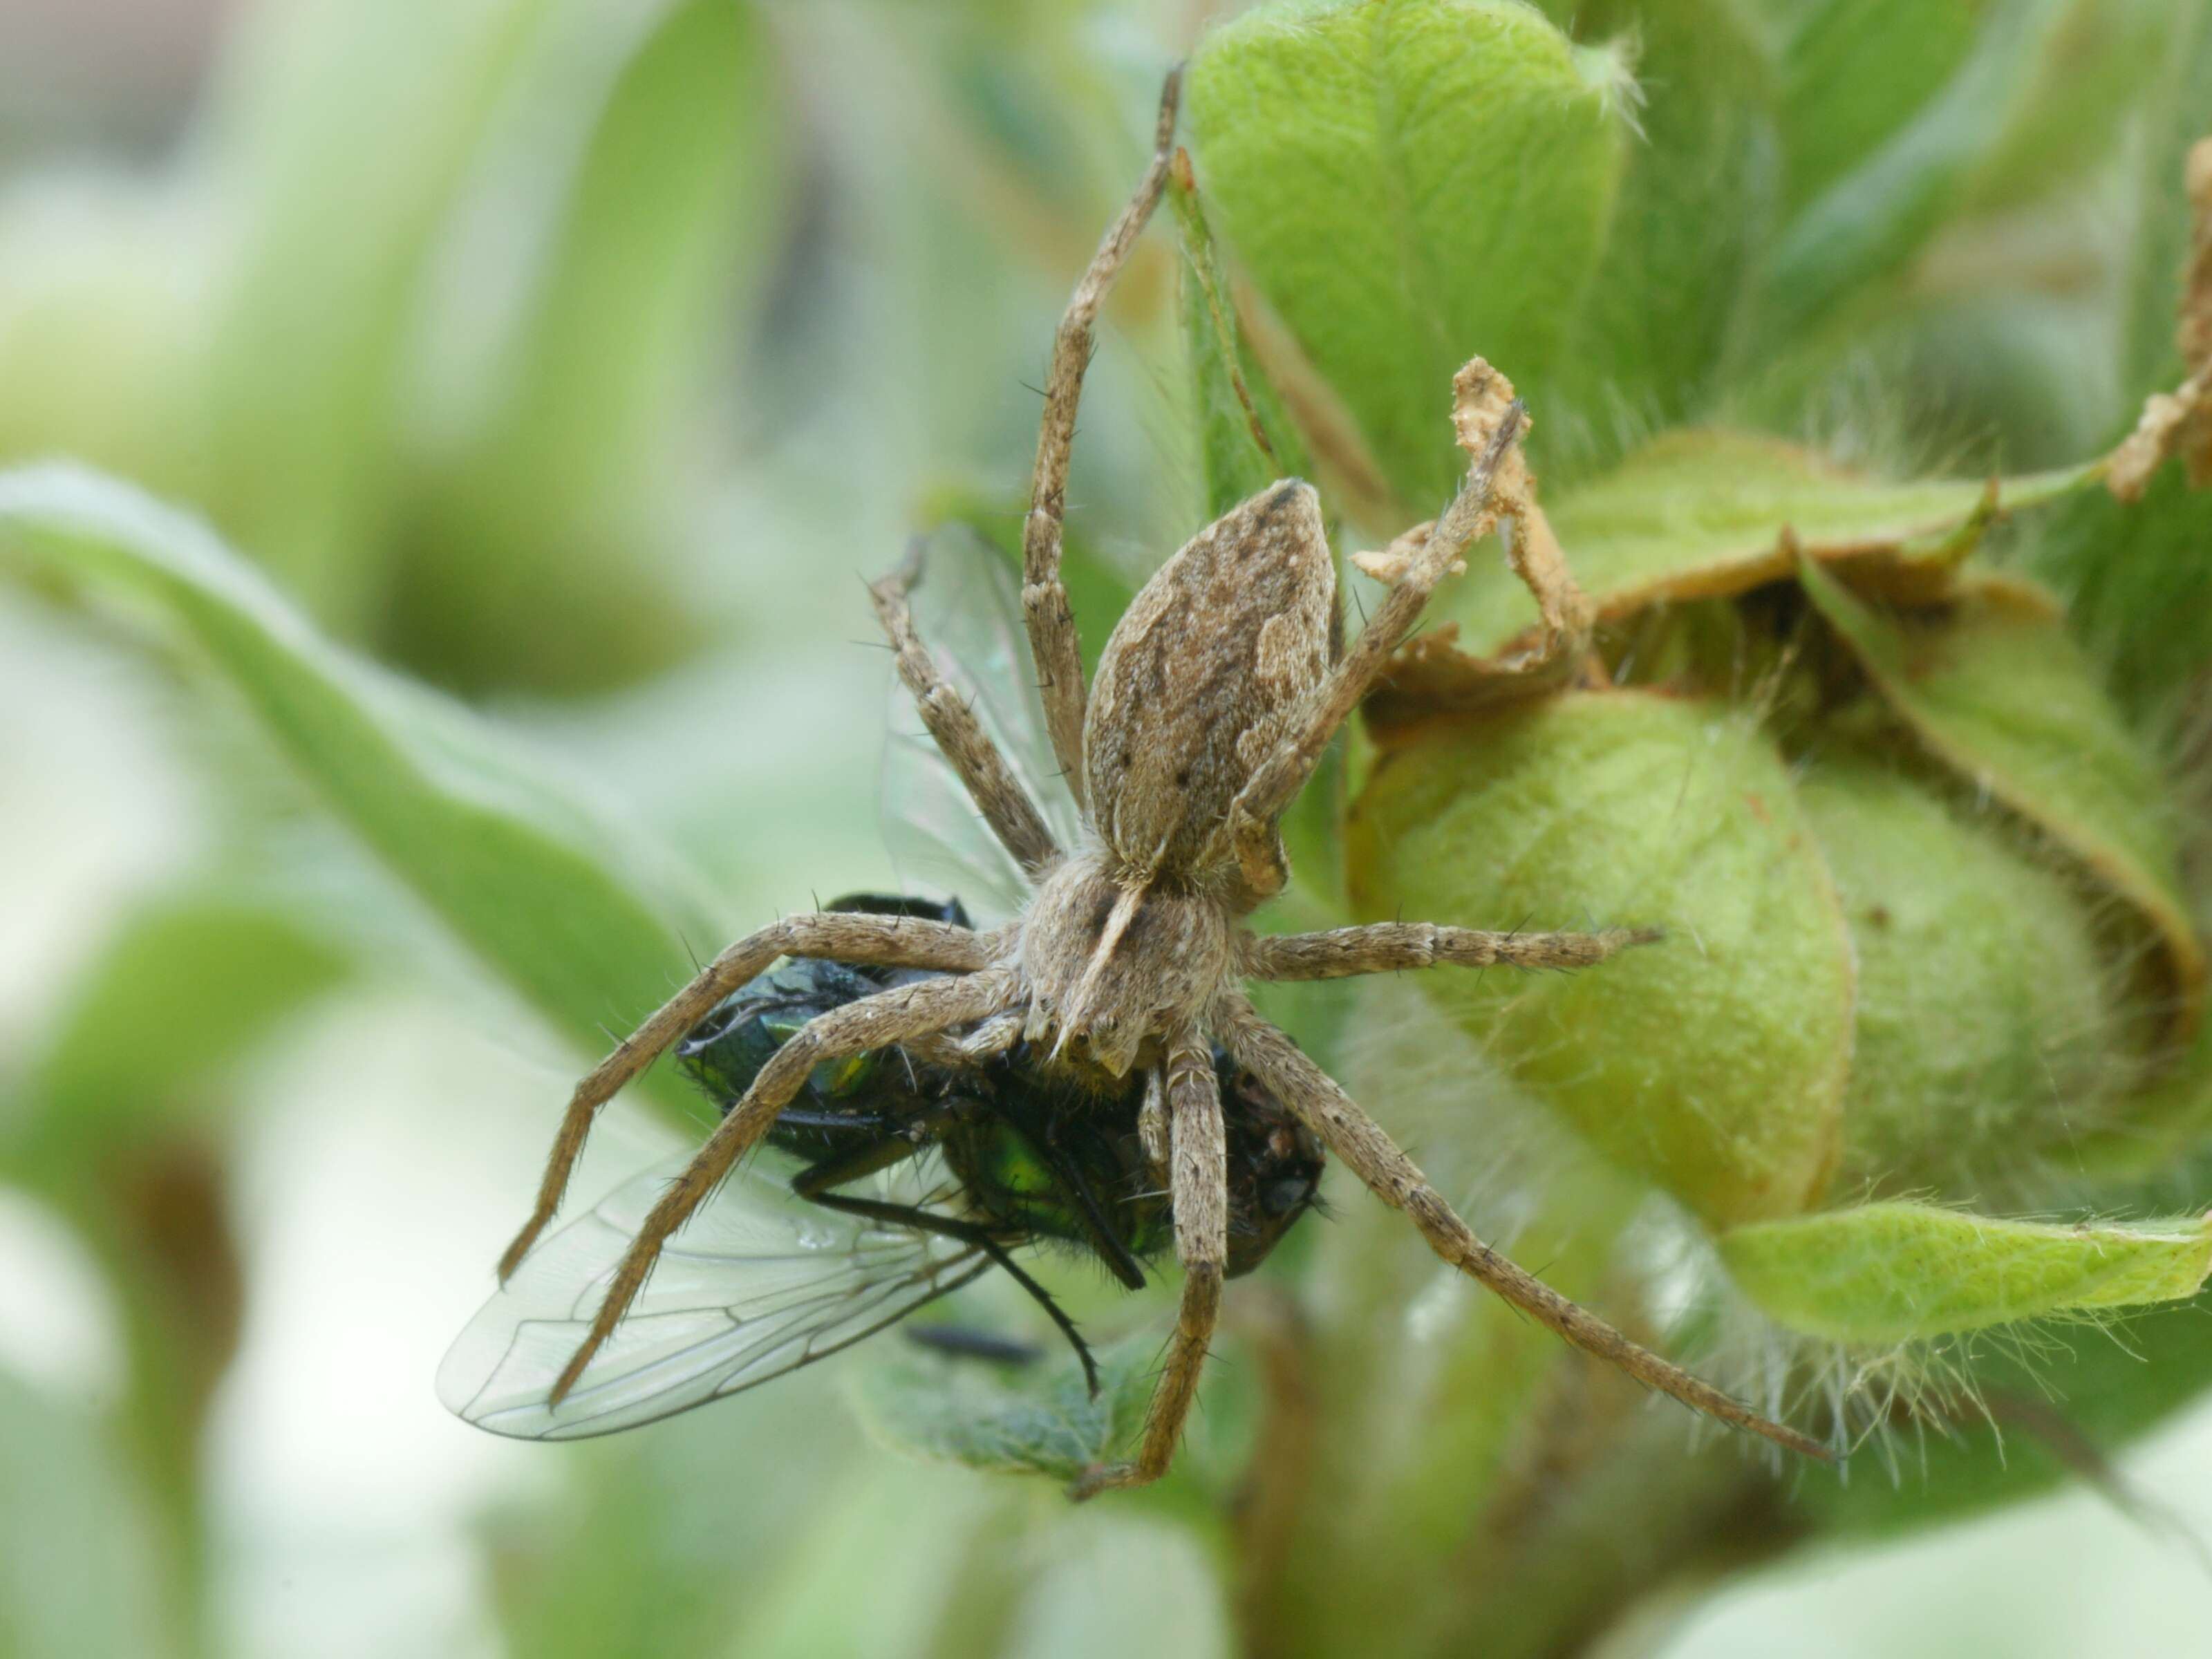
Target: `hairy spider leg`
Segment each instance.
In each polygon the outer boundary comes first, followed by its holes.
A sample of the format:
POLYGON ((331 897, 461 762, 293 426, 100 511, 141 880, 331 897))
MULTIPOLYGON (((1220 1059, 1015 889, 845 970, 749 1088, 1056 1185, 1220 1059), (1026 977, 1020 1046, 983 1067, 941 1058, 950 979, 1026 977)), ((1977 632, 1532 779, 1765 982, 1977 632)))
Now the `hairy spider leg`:
POLYGON ((625 1085, 707 1016, 723 999, 785 956, 835 958, 883 965, 969 973, 986 966, 997 945, 997 938, 946 923, 911 917, 854 913, 817 913, 788 917, 730 945, 627 1037, 574 1088, 553 1143, 532 1214, 502 1255, 497 1268, 501 1281, 508 1279, 557 1212, 598 1111, 625 1085))
POLYGON ((817 1064, 986 1018, 1012 1005, 1016 979, 1009 968, 988 968, 902 984, 820 1014, 800 1028, 768 1060, 745 1091, 647 1216, 618 1266, 586 1335, 560 1374, 548 1398, 555 1405, 566 1396, 637 1296, 668 1237, 702 1205, 745 1152, 760 1140, 817 1064))
POLYGON ((917 538, 897 569, 870 586, 870 592, 881 624, 894 651, 896 668, 942 756, 958 777, 993 834, 1033 879, 1058 861, 1062 854, 1037 808, 959 691, 944 677, 915 630, 907 597, 924 575, 924 544, 917 538))
POLYGON ((1193 1403, 1219 1315, 1227 1259, 1228 1222, 1226 1132, 1211 1047, 1194 1027, 1187 1027, 1172 1042, 1163 1067, 1171 1146, 1172 1191, 1177 1252, 1185 1275, 1176 1328, 1146 1416, 1143 1437, 1134 1462, 1095 1466, 1076 1481, 1072 1494, 1080 1500, 1114 1487, 1146 1484, 1161 1477, 1170 1465, 1193 1403))
POLYGON ((1655 942, 1663 936, 1661 930, 1619 928, 1591 933, 1501 933, 1437 924, 1391 922, 1355 926, 1318 932, 1270 935, 1246 934, 1240 936, 1238 964, 1242 972, 1273 981, 1315 981, 1449 965, 1481 967, 1502 965, 1529 969, 1572 969, 1595 965, 1632 946, 1655 942))
POLYGON ((1408 1215, 1437 1255, 1579 1348, 1694 1409, 1818 1461, 1833 1461, 1828 1449, 1802 1435, 1765 1419, 1719 1390, 1642 1346, 1480 1242, 1389 1136, 1280 1030, 1264 1019, 1242 995, 1230 994, 1218 1006, 1223 1034, 1232 1053, 1380 1199, 1408 1215))
POLYGON ((1079 805, 1088 807, 1082 751, 1086 695, 1078 630, 1061 573, 1066 489, 1083 380, 1092 352, 1097 314, 1125 261, 1156 207, 1169 176, 1180 93, 1180 68, 1167 76, 1159 101, 1153 155, 1133 195, 1105 234, 1080 278, 1057 328, 1048 371, 1024 542, 1023 607, 1050 739, 1056 758, 1079 805))

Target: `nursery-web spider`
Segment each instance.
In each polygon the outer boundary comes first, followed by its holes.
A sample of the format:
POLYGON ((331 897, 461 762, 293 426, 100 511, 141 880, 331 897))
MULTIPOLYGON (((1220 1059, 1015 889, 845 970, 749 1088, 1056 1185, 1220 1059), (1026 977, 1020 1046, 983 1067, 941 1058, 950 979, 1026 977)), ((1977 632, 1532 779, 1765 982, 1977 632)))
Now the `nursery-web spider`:
POLYGON ((821 1014, 779 1049, 645 1218, 550 1397, 565 1396, 630 1307, 666 1242, 764 1134, 812 1069, 827 1060, 961 1032, 988 1048, 1017 1041, 1146 1079, 1146 1141, 1167 1170, 1183 1283, 1178 1316, 1134 1461, 1092 1468, 1077 1495, 1156 1480, 1168 1468, 1193 1401, 1220 1304, 1227 1246, 1226 1137, 1212 1046, 1218 1042, 1383 1201, 1405 1212, 1439 1256, 1583 1350, 1696 1409, 1815 1458, 1826 1452, 1647 1350, 1481 1243, 1389 1135, 1243 994, 1243 980, 1313 980, 1443 965, 1589 966, 1648 936, 1632 933, 1508 934, 1414 921, 1265 937, 1239 925, 1288 879, 1279 820, 1465 546, 1492 526, 1492 489, 1526 419, 1478 360, 1457 383, 1462 416, 1492 392, 1493 427, 1463 486, 1350 647, 1335 651, 1335 573, 1316 491, 1296 479, 1273 484, 1200 532, 1146 582, 1112 632, 1088 687, 1060 564, 1065 488, 1081 386, 1100 304, 1160 197, 1170 163, 1177 84, 1171 76, 1161 101, 1155 154, 1134 196, 1106 234, 1057 327, 1024 537, 1022 605, 1052 746, 1088 830, 1080 845, 1060 846, 1014 770, 915 634, 907 599, 915 562, 872 586, 875 608, 927 727, 988 826, 1035 883, 1028 908, 1009 925, 981 933, 913 917, 836 913, 793 915, 728 946, 580 1082, 568 1103, 532 1215, 501 1259, 504 1280, 554 1215, 597 1110, 726 997, 785 955, 939 971, 821 1014))

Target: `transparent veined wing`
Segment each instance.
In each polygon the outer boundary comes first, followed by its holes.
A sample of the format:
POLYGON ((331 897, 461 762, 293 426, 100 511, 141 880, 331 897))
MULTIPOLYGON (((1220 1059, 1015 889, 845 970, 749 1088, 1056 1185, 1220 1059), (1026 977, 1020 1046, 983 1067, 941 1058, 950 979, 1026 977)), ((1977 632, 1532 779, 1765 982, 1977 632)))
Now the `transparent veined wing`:
POLYGON ((771 1167, 744 1164, 668 1243, 639 1299, 558 1407, 547 1405, 552 1384, 585 1334, 612 1273, 649 1210, 689 1158, 685 1153, 623 1184, 591 1211, 542 1243, 468 1324, 441 1364, 436 1383, 441 1402, 472 1425, 514 1437, 554 1440, 588 1437, 647 1423, 776 1377, 854 1344, 981 1274, 992 1262, 979 1249, 933 1234, 841 1214, 800 1199, 771 1167))
MULTIPOLYGON (((1076 846, 1083 833, 1080 815, 1060 772, 1047 732, 1022 617, 1018 577, 1009 561, 969 526, 948 523, 927 538, 921 581, 910 596, 915 629, 922 642, 971 707, 1063 847, 1076 846)), ((902 885, 912 882, 962 899, 981 927, 1008 919, 1024 906, 1030 886, 1020 867, 989 834, 963 786, 921 725, 911 698, 893 678, 880 805, 885 837, 902 885)))

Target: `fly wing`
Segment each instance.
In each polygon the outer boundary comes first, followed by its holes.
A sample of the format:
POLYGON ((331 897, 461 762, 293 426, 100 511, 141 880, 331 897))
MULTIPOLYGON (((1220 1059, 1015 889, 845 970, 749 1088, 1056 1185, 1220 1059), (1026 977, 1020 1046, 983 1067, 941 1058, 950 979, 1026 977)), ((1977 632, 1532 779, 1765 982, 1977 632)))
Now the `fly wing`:
POLYGON ((651 1207, 687 1160, 682 1156, 622 1185, 590 1212, 543 1243, 471 1320, 441 1363, 436 1383, 441 1402, 472 1425, 513 1437, 554 1440, 588 1437, 650 1422, 781 1376, 861 1340, 981 1273, 991 1260, 976 1248, 927 1232, 840 1214, 800 1199, 773 1171, 744 1165, 666 1246, 643 1291, 568 1395, 556 1407, 547 1404, 552 1384, 585 1334, 615 1269, 651 1207))
MULTIPOLYGON (((921 580, 909 599, 917 634, 956 690, 969 704, 1063 848, 1073 848, 1082 837, 1081 817, 1059 770, 1035 686, 1015 573, 1004 557, 969 526, 949 523, 927 538, 921 580)), ((902 884, 912 879, 961 898, 982 927, 1012 918, 1025 903, 1030 883, 1014 860, 994 840, 958 779, 925 730, 903 686, 894 680, 880 799, 886 842, 902 884)))

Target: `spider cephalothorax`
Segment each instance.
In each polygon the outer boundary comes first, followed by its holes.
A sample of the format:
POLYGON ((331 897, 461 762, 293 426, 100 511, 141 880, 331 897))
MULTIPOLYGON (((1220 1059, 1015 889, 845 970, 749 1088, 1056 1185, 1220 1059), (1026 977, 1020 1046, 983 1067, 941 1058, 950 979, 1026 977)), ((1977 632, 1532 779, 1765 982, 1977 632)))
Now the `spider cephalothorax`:
POLYGON ((1170 82, 1152 167, 1079 283, 1054 343, 1024 539, 1023 605, 1054 757, 1085 815, 1084 844, 1065 847, 913 629, 906 595, 921 574, 915 560, 873 588, 878 611, 928 730, 991 830, 1036 884, 1023 916, 988 933, 909 915, 830 913, 792 917, 730 946, 580 1083, 569 1105, 533 1213, 501 1265, 509 1273, 552 1216, 596 1109, 732 992, 785 955, 939 970, 822 1013, 781 1047, 644 1221, 551 1396, 565 1395, 618 1324, 668 1237, 703 1202, 823 1060, 906 1043, 981 1057, 1018 1042, 1145 1079, 1145 1144, 1167 1174, 1183 1289, 1179 1316, 1136 1461, 1092 1469, 1078 1492, 1156 1479, 1171 1462, 1215 1322, 1229 1255, 1228 1138, 1214 1054, 1216 1043, 1384 1201, 1406 1212, 1438 1255, 1583 1348, 1699 1409, 1814 1456, 1820 1449, 1648 1352, 1482 1244, 1386 1133, 1243 994, 1244 979, 1302 980, 1449 964, 1590 965, 1649 933, 1503 934, 1419 922, 1262 937, 1237 924, 1287 880, 1279 818, 1466 544, 1492 527, 1492 495, 1525 423, 1509 386, 1477 359, 1455 381, 1456 421, 1473 459, 1468 480, 1350 648, 1336 651, 1335 576, 1316 495, 1297 480, 1274 483, 1200 532, 1145 585, 1112 633, 1088 688, 1060 567, 1065 473, 1097 307, 1159 196, 1170 161, 1176 88, 1170 82))

